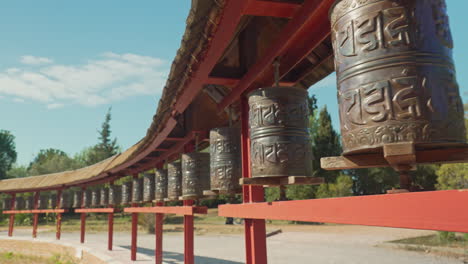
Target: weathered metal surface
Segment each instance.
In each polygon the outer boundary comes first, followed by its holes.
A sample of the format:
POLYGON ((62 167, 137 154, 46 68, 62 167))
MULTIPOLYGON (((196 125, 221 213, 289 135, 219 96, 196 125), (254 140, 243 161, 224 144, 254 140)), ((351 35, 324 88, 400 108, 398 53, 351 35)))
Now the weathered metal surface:
POLYGON ((82 192, 78 190, 73 192, 73 200, 72 207, 75 208, 81 208, 82 200, 82 192))
POLYGON ((21 210, 25 209, 25 201, 23 197, 16 197, 15 208, 15 210, 21 210))
POLYGON ((49 197, 49 202, 48 202, 51 209, 56 209, 57 205, 57 195, 55 194, 51 194, 49 197))
POLYGON ((25 208, 26 210, 30 210, 34 209, 34 196, 27 196, 29 197, 25 197, 25 208))
POLYGON ((83 204, 84 208, 89 208, 91 206, 92 194, 91 190, 86 190, 84 191, 83 200, 83 204))
POLYGON ((167 198, 168 194, 168 181, 167 170, 161 169, 155 169, 155 200, 159 201, 163 201, 167 198))
POLYGON ((100 206, 100 197, 101 199, 100 189, 94 189, 96 190, 92 190, 91 199, 91 206, 94 207, 100 206))
POLYGON ((126 182, 122 183, 121 188, 121 192, 122 196, 121 203, 123 205, 128 204, 131 202, 132 182, 128 181, 130 182, 126 182))
POLYGON ((304 176, 311 176, 312 172, 312 149, 308 127, 309 118, 308 95, 306 90, 292 87, 270 87, 256 90, 250 93, 248 97, 249 105, 250 109, 249 114, 249 118, 251 145, 251 155, 252 177, 304 176))
POLYGON ((178 200, 179 198, 182 194, 182 178, 181 163, 179 162, 173 162, 168 164, 168 199, 173 200, 178 200))
POLYGON ((107 206, 109 203, 109 189, 107 188, 102 188, 100 191, 100 205, 103 206, 107 206))
POLYGON ((71 196, 69 192, 68 191, 66 192, 62 192, 60 200, 60 208, 62 209, 66 208, 70 208, 71 206, 71 196))
POLYGON ((451 34, 444 0, 344 0, 337 3, 331 13, 332 29, 332 37, 337 75, 342 138, 344 154, 359 153, 370 153, 380 151, 385 144, 405 142, 414 143, 418 149, 458 146, 466 143, 463 106, 456 79, 452 55, 453 42, 451 34))
POLYGON ((181 158, 182 162, 182 196, 189 196, 193 198, 202 198, 204 190, 210 190, 210 153, 191 153, 183 154, 181 158))
POLYGON ((155 196, 155 174, 151 173, 145 173, 143 176, 143 201, 146 202, 150 202, 154 200, 155 196))
POLYGON ((48 209, 49 207, 49 199, 48 195, 40 195, 38 201, 38 209, 48 209))
POLYGON ((137 203, 142 202, 143 196, 143 179, 141 178, 134 178, 132 181, 132 202, 133 202, 137 203))
POLYGON ((217 190, 231 192, 238 190, 240 187, 239 180, 242 176, 242 170, 240 148, 240 130, 236 127, 224 127, 222 128, 215 128, 210 131, 210 164, 211 190, 217 190))
POLYGON ((109 188, 109 205, 117 205, 121 203, 122 201, 122 188, 119 186, 111 185, 109 188))
POLYGON ((2 206, 2 210, 10 210, 11 208, 10 209, 11 203, 11 199, 9 198, 5 198, 4 200, 3 198, 2 206))

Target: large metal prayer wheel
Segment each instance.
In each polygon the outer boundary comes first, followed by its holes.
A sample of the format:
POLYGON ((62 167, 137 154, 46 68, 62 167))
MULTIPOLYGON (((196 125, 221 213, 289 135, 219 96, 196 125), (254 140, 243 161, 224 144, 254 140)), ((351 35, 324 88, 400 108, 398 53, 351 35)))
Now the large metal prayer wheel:
POLYGON ((89 208, 91 206, 92 194, 90 190, 85 190, 83 193, 83 207, 85 208, 89 208))
POLYGON ((38 201, 38 209, 48 209, 49 207, 49 196, 47 195, 40 195, 38 201))
POLYGON ((51 194, 49 197, 49 205, 51 209, 56 209, 57 203, 57 195, 55 194, 51 194))
POLYGON ((109 188, 109 205, 117 205, 121 203, 122 199, 122 188, 119 186, 111 185, 109 188))
POLYGON ((29 197, 25 197, 25 209, 28 210, 33 210, 34 208, 34 197, 32 196, 27 196, 29 197))
POLYGON ((121 203, 122 205, 129 204, 131 201, 131 195, 132 189, 131 191, 132 186, 132 182, 123 182, 121 186, 121 203))
POLYGON ((133 179, 132 190, 132 202, 137 203, 141 202, 143 198, 143 179, 141 178, 135 178, 133 179))
POLYGON ((102 188, 100 191, 100 205, 103 206, 107 206, 109 203, 109 189, 107 188, 102 188))
POLYGON ((203 191, 210 189, 210 153, 191 153, 183 154, 181 158, 182 162, 182 197, 185 198, 195 199, 203 197, 203 191))
POLYGON ((171 200, 178 200, 179 198, 182 194, 182 178, 181 163, 179 162, 173 162, 168 164, 168 199, 171 200))
POLYGON ((11 208, 11 198, 5 198, 4 200, 3 198, 2 209, 3 210, 10 210, 11 208))
POLYGON ((70 194, 69 192, 64 192, 61 194, 60 201, 60 208, 69 208, 71 207, 71 203, 70 194))
POLYGON ((155 169, 155 200, 158 201, 163 201, 167 198, 168 194, 168 182, 167 171, 163 169, 155 169))
POLYGON ((82 192, 80 191, 74 191, 73 194, 73 202, 72 207, 75 208, 81 208, 82 204, 82 192))
POLYGON ((215 190, 231 192, 237 191, 240 187, 239 180, 242 176, 242 171, 240 147, 240 130, 236 127, 223 127, 210 130, 210 166, 211 186, 211 190, 215 190))
POLYGON ((100 190, 98 189, 94 190, 92 190, 92 192, 91 197, 92 195, 91 202, 91 206, 94 207, 100 206, 100 199, 101 197, 100 190))
POLYGON ((308 176, 312 174, 312 156, 311 142, 308 127, 309 118, 308 95, 306 90, 292 87, 270 87, 256 90, 250 93, 248 99, 250 108, 249 113, 250 134, 251 142, 251 155, 252 177, 308 176))
POLYGON ((466 140, 463 106, 459 93, 452 56, 453 43, 444 0, 343 0, 337 2, 331 13, 332 35, 337 76, 342 139, 344 154, 379 152, 384 145, 394 143, 414 143, 417 149, 424 149, 459 146, 464 144, 466 140))
POLYGON ((23 197, 16 197, 15 208, 15 210, 23 210, 25 207, 25 201, 23 197))
POLYGON ((143 176, 143 201, 146 202, 150 202, 154 200, 155 196, 155 174, 145 173, 143 176))

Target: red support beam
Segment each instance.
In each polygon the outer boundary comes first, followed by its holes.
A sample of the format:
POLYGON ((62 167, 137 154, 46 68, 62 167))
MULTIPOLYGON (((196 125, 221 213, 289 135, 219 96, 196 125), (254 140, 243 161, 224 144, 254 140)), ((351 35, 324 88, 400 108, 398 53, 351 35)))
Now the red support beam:
MULTIPOLYGON (((13 232, 14 226, 15 215, 13 214, 11 214, 9 218, 9 223, 8 236, 11 237, 13 236, 13 232)), ((16 209, 15 208, 16 198, 16 193, 12 193, 11 195, 10 208, 12 210, 16 209)))
POLYGON ((251 0, 249 4, 244 12, 245 15, 262 16, 275 17, 286 18, 290 18, 294 16, 294 14, 298 11, 301 6, 299 4, 289 3, 275 2, 260 0, 251 0))
MULTIPOLYGON (((61 236, 61 225, 62 215, 61 213, 57 213, 56 216, 56 239, 59 240, 60 240, 61 236)), ((55 209, 59 209, 61 207, 61 203, 62 191, 61 189, 57 191, 57 201, 56 199, 57 208, 55 209)))
POLYGON ((64 213, 68 210, 62 209, 39 209, 35 210, 9 210, 1 212, 4 214, 35 214, 54 213, 64 213))
MULTIPOLYGON (((138 214, 136 213, 132 213, 131 216, 131 259, 132 261, 136 261, 137 249, 137 244, 138 224, 138 214)), ((131 205, 132 207, 136 207, 139 205, 136 203, 132 203, 131 205)), ((136 178, 138 178, 138 174, 137 174, 133 176, 134 180, 136 178)))
POLYGON ((87 208, 75 209, 75 213, 113 213, 117 211, 117 209, 110 207, 108 208, 87 208))
MULTIPOLYGON (((80 216, 80 242, 83 243, 85 242, 85 237, 86 219, 86 213, 82 212, 80 216)), ((82 205, 81 203, 81 208, 85 208, 84 199, 86 188, 84 187, 83 186, 81 195, 82 195, 81 199, 82 205)))
POLYGON ((219 110, 221 111, 234 102, 238 100, 243 93, 259 87, 259 85, 267 86, 273 84, 273 70, 272 63, 276 58, 281 57, 280 73, 281 77, 287 74, 298 63, 303 59, 325 39, 329 36, 331 28, 327 13, 335 0, 306 0, 300 9, 296 12, 294 16, 279 34, 277 40, 266 50, 264 54, 251 68, 229 95, 227 95, 219 105, 219 110), (300 47, 296 44, 301 43, 300 47))
MULTIPOLYGON (((155 246, 155 263, 158 264, 163 264, 163 226, 164 214, 160 213, 156 213, 155 216, 155 239, 156 237, 155 246)), ((157 202, 156 205, 158 207, 162 207, 164 206, 164 202, 157 202)))
POLYGON ((208 77, 206 83, 206 84, 219 85, 231 87, 232 86, 236 86, 239 82, 241 80, 232 78, 213 77, 208 77))
POLYGON ((164 206, 164 207, 157 206, 155 207, 134 207, 124 208, 124 212, 127 213, 155 213, 168 214, 185 215, 192 216, 196 214, 207 214, 207 207, 193 206, 188 207, 186 206, 176 206, 168 207, 164 206))
MULTIPOLYGON (((34 213, 33 214, 33 226, 32 237, 35 238, 37 237, 37 233, 38 219, 38 213, 36 212, 34 213)), ((40 193, 40 192, 35 192, 34 195, 34 199, 33 208, 34 210, 38 210, 39 197, 40 193)))
MULTIPOLYGON (((192 215, 185 215, 184 218, 184 263, 187 264, 194 264, 194 216, 192 215)), ((184 200, 182 204, 186 207, 191 207, 195 204, 193 200, 184 200)))
MULTIPOLYGON (((257 220, 246 218, 245 221, 245 231, 246 253, 246 264, 267 264, 266 232, 266 225, 265 220, 257 220)), ((250 147, 249 122, 249 108, 247 100, 244 95, 241 99, 241 140, 242 162, 243 178, 251 178, 250 147)), ((262 186, 243 186, 243 202, 248 203, 264 201, 264 191, 262 186)))
POLYGON ((234 205, 223 205, 219 207, 219 215, 227 217, 297 221, 332 223, 401 228, 447 231, 468 233, 468 213, 466 206, 468 199, 468 190, 451 190, 449 191, 436 191, 378 195, 322 199, 288 201, 268 203, 257 203, 234 205))
MULTIPOLYGON (((112 212, 108 214, 108 250, 111 251, 112 251, 113 247, 113 231, 114 213, 112 212)), ((113 209, 111 204, 109 209, 113 209)))

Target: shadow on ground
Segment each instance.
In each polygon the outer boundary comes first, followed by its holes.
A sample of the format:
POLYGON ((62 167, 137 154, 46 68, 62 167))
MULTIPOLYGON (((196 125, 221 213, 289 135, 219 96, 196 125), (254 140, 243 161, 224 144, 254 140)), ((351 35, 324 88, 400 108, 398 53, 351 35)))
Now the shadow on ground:
MULTIPOLYGON (((195 262, 197 263, 210 264, 243 264, 242 262, 232 261, 200 256, 195 256, 195 262)), ((163 259, 164 263, 171 264, 176 264, 183 263, 184 259, 184 255, 179 253, 173 252, 164 251, 163 254, 164 258, 163 259)), ((139 247, 137 250, 138 253, 146 255, 154 258, 154 249, 150 249, 144 248, 139 247)), ((129 246, 119 246, 121 247, 129 250, 132 248, 129 246)))

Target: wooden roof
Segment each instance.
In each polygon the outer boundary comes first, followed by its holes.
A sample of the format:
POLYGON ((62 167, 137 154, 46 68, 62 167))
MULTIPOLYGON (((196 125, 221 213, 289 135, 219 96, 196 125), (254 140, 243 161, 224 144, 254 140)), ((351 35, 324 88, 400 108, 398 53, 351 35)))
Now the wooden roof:
POLYGON ((85 184, 95 184, 151 169, 166 160, 175 159, 183 150, 184 144, 197 137, 196 131, 206 132, 212 128, 226 125, 229 119, 228 112, 234 122, 238 122, 239 110, 239 96, 249 90, 273 83, 271 62, 277 57, 281 58, 281 85, 295 85, 306 89, 334 71, 328 12, 333 0, 285 0, 281 1, 251 0, 192 0, 192 6, 186 22, 186 29, 176 56, 173 61, 169 75, 151 125, 143 139, 122 153, 106 160, 88 167, 72 171, 0 181, 0 192, 18 192, 48 190, 85 184))

